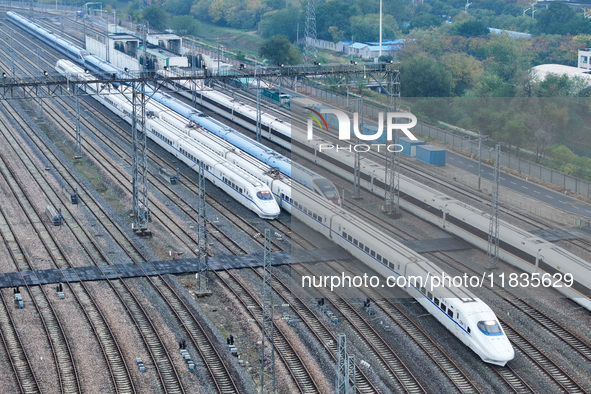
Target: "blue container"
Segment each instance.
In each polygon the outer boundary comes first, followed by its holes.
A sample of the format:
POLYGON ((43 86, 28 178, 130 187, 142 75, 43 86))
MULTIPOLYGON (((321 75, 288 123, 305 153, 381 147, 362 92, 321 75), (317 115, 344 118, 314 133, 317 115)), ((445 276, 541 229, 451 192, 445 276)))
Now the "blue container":
MULTIPOLYGON (((382 133, 382 134, 374 139, 370 140, 360 141, 362 142, 370 144, 386 144, 386 138, 387 134, 384 129, 382 133)), ((377 134, 378 128, 377 126, 363 126, 362 130, 362 134, 365 135, 369 135, 373 136, 377 134)))
POLYGON ((401 153, 402 153, 408 156, 415 157, 417 153, 416 152, 417 146, 424 145, 425 145, 425 142, 421 140, 411 140, 410 138, 406 137, 400 137, 397 139, 397 143, 401 145, 403 149, 402 149, 401 153))
POLYGON ((446 165, 446 150, 440 147, 431 145, 417 145, 416 148, 416 158, 428 164, 433 165, 446 165))

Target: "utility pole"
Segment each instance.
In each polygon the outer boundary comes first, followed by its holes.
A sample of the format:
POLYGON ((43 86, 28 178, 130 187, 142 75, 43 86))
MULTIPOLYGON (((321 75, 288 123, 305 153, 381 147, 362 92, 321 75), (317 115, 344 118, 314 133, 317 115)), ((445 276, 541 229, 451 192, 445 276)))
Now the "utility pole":
MULTIPOLYGON (((355 150, 354 158, 354 185, 353 194, 351 198, 356 199, 362 199, 360 192, 361 192, 360 177, 360 154, 359 150, 355 150)), ((358 121, 357 123, 359 129, 361 133, 363 129, 363 105, 364 107, 363 96, 358 100, 358 121)), ((355 142, 357 144, 359 144, 359 139, 356 135, 355 142)))
POLYGON ((481 164, 482 158, 481 160, 482 146, 482 137, 479 131, 477 131, 479 135, 478 155, 478 189, 480 192, 481 188, 481 164))
POLYGON ((197 276, 197 294, 199 295, 212 294, 209 285, 209 274, 208 251, 207 239, 206 218, 205 189, 205 170, 203 162, 200 161, 199 166, 198 195, 199 199, 198 206, 198 248, 197 250, 199 265, 197 276))
POLYGON ((262 138, 261 133, 261 102, 260 79, 260 73, 260 69, 258 64, 255 69, 255 77, 257 85, 256 90, 256 99, 257 97, 256 106, 256 139, 260 144, 262 138))
POLYGON ((501 148, 498 143, 496 146, 496 154, 494 170, 494 180, 493 189, 491 197, 491 206, 490 221, 488 239, 487 262, 487 270, 493 270, 498 269, 499 237, 499 216, 500 212, 499 208, 500 178, 500 158, 501 148))
POLYGON ((76 107, 76 153, 74 157, 76 159, 80 159, 82 154, 81 137, 81 133, 80 110, 78 88, 76 84, 73 84, 73 88, 75 97, 76 107))

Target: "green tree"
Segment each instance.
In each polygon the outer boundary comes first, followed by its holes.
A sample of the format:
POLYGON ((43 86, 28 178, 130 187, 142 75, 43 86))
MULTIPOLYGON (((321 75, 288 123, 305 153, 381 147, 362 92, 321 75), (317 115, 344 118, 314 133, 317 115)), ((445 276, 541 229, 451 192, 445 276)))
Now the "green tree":
POLYGON ((446 97, 450 96, 451 92, 452 77, 448 69, 441 63, 431 57, 424 54, 418 54, 401 61, 400 66, 401 74, 404 82, 401 86, 402 95, 406 97, 446 97))
POLYGON ((410 29, 423 29, 440 26, 445 20, 440 16, 425 13, 421 13, 416 16, 411 20, 410 25, 410 29))
POLYGON ((166 0, 162 5, 165 11, 173 15, 188 15, 190 12, 192 1, 190 0, 166 0))
POLYGON ((441 57, 441 61, 449 71, 451 75, 451 91, 454 96, 461 96, 475 85, 484 71, 480 61, 473 57, 462 53, 447 53, 441 57))
POLYGON ((506 34, 491 36, 489 42, 484 46, 485 64, 485 69, 491 73, 499 76, 503 82, 512 84, 514 78, 517 78, 520 72, 528 71, 531 68, 534 55, 531 41, 523 39, 516 39, 511 37, 506 34))
POLYGON ((489 31, 486 25, 479 21, 474 18, 472 18, 465 21, 455 23, 453 26, 452 32, 458 35, 469 37, 473 37, 485 35, 489 35, 489 31))
POLYGON ((200 24, 193 16, 189 15, 182 15, 173 17, 170 24, 172 29, 178 34, 187 35, 197 35, 200 29, 200 24))
MULTIPOLYGON (((282 34, 288 37, 293 43, 296 39, 297 35, 297 21, 299 21, 301 16, 301 11, 297 8, 291 7, 289 8, 269 12, 263 15, 263 19, 259 22, 259 30, 262 37, 267 38, 278 34, 282 34)), ((303 22, 300 26, 300 36, 303 36, 303 22)))
POLYGON ((356 7, 341 1, 337 0, 318 4, 315 11, 317 34, 318 39, 330 40, 334 39, 329 31, 330 27, 334 26, 343 33, 344 38, 350 39, 352 33, 351 29, 350 18, 355 15, 360 15, 361 11, 356 7))
POLYGON ((341 30, 336 26, 331 26, 328 28, 328 32, 331 36, 331 38, 333 42, 337 42, 341 41, 345 39, 345 32, 341 30))
POLYGON ((168 15, 161 6, 156 5, 152 5, 142 10, 142 18, 148 21, 151 28, 159 30, 163 30, 166 26, 167 21, 168 19, 168 15))
POLYGON ((279 34, 266 39, 261 45, 259 51, 259 55, 269 60, 273 65, 284 64, 297 64, 301 63, 302 56, 298 49, 290 43, 289 39, 285 35, 279 34))
MULTIPOLYGON (((350 18, 351 29, 354 41, 362 42, 373 41, 379 41, 379 14, 367 14, 363 16, 354 16, 350 18)), ((387 38, 392 39, 396 38, 396 33, 399 29, 397 23, 391 15, 383 15, 383 39, 387 38)))
POLYGON ((573 22, 575 18, 575 13, 572 8, 565 4, 560 2, 551 2, 546 10, 540 10, 536 15, 536 32, 547 34, 558 34, 575 33, 573 30, 573 22))

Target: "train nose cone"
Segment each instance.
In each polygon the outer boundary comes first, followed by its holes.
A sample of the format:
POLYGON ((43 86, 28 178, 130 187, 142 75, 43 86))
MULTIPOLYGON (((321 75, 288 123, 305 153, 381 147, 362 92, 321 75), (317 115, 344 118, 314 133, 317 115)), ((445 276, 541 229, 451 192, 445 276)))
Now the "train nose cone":
POLYGON ((505 337, 501 339, 492 343, 490 357, 492 363, 503 366, 509 361, 513 359, 515 354, 512 346, 508 339, 505 337))

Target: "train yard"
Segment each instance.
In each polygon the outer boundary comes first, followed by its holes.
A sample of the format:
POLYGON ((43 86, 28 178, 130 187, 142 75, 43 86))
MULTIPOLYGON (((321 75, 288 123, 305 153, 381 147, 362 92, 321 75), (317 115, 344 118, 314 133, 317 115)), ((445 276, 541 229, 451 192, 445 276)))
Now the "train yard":
MULTIPOLYGON (((207 184, 207 225, 210 255, 241 255, 254 263, 250 269, 211 271, 212 296, 195 298, 195 276, 157 276, 138 279, 113 279, 97 282, 64 283, 65 300, 58 298, 54 285, 20 287, 24 308, 14 307, 14 289, 0 289, 0 368, 7 392, 258 392, 262 270, 251 254, 262 252, 265 228, 272 228, 271 251, 331 247, 330 243, 308 231, 298 232, 299 226, 285 211, 273 221, 263 221, 211 184, 207 184), (191 371, 179 351, 181 341, 197 364, 191 371), (241 358, 228 352, 227 342, 232 335, 241 358), (137 358, 145 365, 146 374, 138 368, 137 358)), ((496 313, 516 351, 515 359, 503 367, 485 364, 402 290, 364 289, 312 289, 303 293, 298 287, 302 275, 363 274, 364 266, 346 261, 331 261, 321 264, 280 266, 274 269, 276 374, 278 392, 333 393, 338 334, 347 333, 348 353, 356 355, 356 391, 364 393, 385 392, 591 392, 591 320, 589 312, 568 300, 528 289, 524 291, 482 289, 477 293, 496 313)), ((28 271, 61 267, 118 264, 171 259, 173 254, 193 258, 198 247, 197 175, 157 145, 148 145, 152 238, 139 238, 131 232, 130 127, 89 97, 81 99, 83 134, 83 159, 75 159, 74 101, 70 96, 44 100, 41 111, 37 102, 4 101, 0 109, 0 192, 3 200, 0 206, 1 272, 28 271), (46 216, 47 205, 61 209, 63 226, 53 226, 46 216), (180 167, 180 182, 173 186, 157 173, 162 168, 173 174, 180 167), (80 202, 73 206, 69 195, 77 189, 80 202)), ((343 207, 402 241, 442 237, 442 230, 407 214, 396 222, 379 213, 380 200, 366 192, 364 202, 347 199, 343 207)), ((51 69, 62 55, 2 20, 0 67, 9 70, 9 28, 20 45, 13 50, 17 73, 25 75, 39 67, 33 60, 39 50, 42 69, 51 69)), ((475 249, 428 253, 430 259, 451 274, 481 274, 487 255, 475 249)), ((407 164, 403 171, 469 203, 483 204, 484 198, 427 173, 423 166, 407 164)), ((550 223, 509 210, 503 214, 526 229, 547 228, 550 223)), ((587 240, 559 241, 573 252, 589 260, 591 245, 587 240)), ((74 20, 63 30, 75 35, 74 20)), ((502 264, 503 272, 520 272, 511 266, 502 264)), ((346 185, 345 180, 334 178, 335 184, 346 185)))

